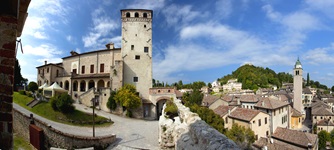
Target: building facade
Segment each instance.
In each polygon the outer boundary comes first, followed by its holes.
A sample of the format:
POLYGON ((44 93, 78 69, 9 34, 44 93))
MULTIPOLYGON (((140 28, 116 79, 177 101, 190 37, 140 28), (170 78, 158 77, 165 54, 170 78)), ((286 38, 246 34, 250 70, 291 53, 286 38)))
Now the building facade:
MULTIPOLYGON (((45 83, 50 86, 52 83, 56 82, 63 88, 68 90, 73 99, 86 105, 89 105, 92 98, 95 98, 99 100, 99 104, 105 103, 108 98, 102 98, 103 89, 117 90, 125 84, 130 84, 135 85, 139 96, 145 104, 154 105, 149 98, 149 89, 152 88, 152 27, 153 11, 151 10, 137 9, 127 9, 121 10, 122 28, 122 48, 115 48, 113 43, 106 44, 106 49, 93 51, 80 54, 71 50, 71 56, 64 57, 62 62, 55 64, 45 62, 44 65, 37 67, 37 82, 39 86, 43 85, 45 83)), ((151 113, 147 113, 147 111, 154 110, 156 109, 144 106, 148 109, 144 111, 147 114, 152 114, 152 117, 155 116, 155 112, 151 113)), ((145 115, 142 112, 142 117, 145 115)))

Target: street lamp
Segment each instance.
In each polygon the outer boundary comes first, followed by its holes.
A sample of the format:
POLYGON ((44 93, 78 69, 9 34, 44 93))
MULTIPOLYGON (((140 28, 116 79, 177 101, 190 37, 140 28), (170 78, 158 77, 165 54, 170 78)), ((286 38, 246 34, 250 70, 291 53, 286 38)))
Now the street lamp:
POLYGON ((96 98, 92 98, 91 101, 93 105, 93 137, 95 137, 95 104, 97 99, 96 98))

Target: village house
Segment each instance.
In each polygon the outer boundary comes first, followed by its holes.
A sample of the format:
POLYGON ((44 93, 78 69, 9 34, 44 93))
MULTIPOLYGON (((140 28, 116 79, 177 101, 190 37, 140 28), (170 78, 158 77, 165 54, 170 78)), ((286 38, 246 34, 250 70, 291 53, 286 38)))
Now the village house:
POLYGON ((223 85, 223 88, 224 92, 233 91, 240 91, 242 88, 242 83, 237 82, 237 79, 229 79, 227 83, 223 85))
POLYGON ((222 105, 218 107, 213 110, 215 113, 216 114, 217 114, 224 120, 225 126, 223 127, 228 128, 228 115, 238 107, 234 106, 230 106, 222 105))
POLYGON ((303 89, 302 98, 302 102, 304 107, 311 107, 311 105, 313 98, 313 94, 309 88, 305 88, 303 89))
POLYGON ((276 129, 278 127, 289 128, 289 107, 289 103, 280 101, 277 97, 271 96, 269 97, 261 97, 254 107, 257 110, 259 110, 268 114, 269 114, 270 132, 273 133, 276 129))
POLYGON ((314 125, 319 123, 319 121, 324 120, 329 120, 333 121, 334 119, 334 114, 331 109, 331 107, 322 101, 320 100, 318 100, 314 102, 313 101, 311 109, 312 123, 314 125))
POLYGON ((260 150, 266 149, 271 150, 317 150, 318 148, 318 139, 317 134, 313 134, 284 128, 279 127, 274 131, 276 132, 272 134, 270 138, 260 138, 260 140, 256 141, 253 145, 254 148, 260 150))
POLYGON ((203 97, 202 104, 202 106, 205 106, 212 110, 213 110, 222 105, 228 105, 228 102, 227 102, 223 100, 218 96, 207 94, 206 93, 203 97))
POLYGON ((270 135, 269 116, 267 113, 262 112, 258 110, 247 109, 243 108, 236 108, 235 110, 231 111, 228 115, 228 119, 226 125, 228 129, 231 129, 233 124, 235 123, 241 126, 243 126, 250 129, 255 132, 254 133, 256 137, 256 141, 257 140, 261 137, 266 137, 270 135))

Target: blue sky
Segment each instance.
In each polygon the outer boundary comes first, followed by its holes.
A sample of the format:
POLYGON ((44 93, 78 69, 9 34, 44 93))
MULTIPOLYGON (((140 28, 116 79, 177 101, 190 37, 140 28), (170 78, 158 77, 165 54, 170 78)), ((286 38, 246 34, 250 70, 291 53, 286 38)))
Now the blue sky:
POLYGON ((22 37, 24 54, 18 51, 17 56, 20 62, 22 75, 32 81, 36 81, 37 75, 36 67, 42 65, 45 60, 52 63, 62 62, 62 57, 69 56, 71 49, 81 53, 105 48, 105 43, 114 42, 117 47, 121 47, 121 28, 120 9, 152 9, 154 13, 153 22, 153 75, 155 79, 171 83, 182 79, 184 83, 198 81, 211 82, 225 75, 229 74, 245 63, 251 63, 257 66, 268 67, 277 72, 292 72, 294 64, 299 56, 304 70, 304 78, 309 72, 311 80, 316 80, 330 87, 334 84, 334 0, 297 0, 291 1, 269 0, 218 0, 214 1, 192 0, 95 0, 32 0, 28 10, 29 15, 26 21, 22 37))

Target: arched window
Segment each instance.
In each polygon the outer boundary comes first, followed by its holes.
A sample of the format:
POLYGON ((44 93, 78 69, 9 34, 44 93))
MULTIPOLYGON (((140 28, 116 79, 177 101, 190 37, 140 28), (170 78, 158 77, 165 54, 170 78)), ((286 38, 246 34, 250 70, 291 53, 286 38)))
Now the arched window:
POLYGON ((135 14, 135 17, 139 17, 139 15, 137 11, 135 14))
POLYGON ((147 18, 147 13, 143 13, 143 17, 146 18, 147 18))
POLYGON ((129 16, 130 18, 130 13, 128 11, 126 14, 127 19, 129 16))

